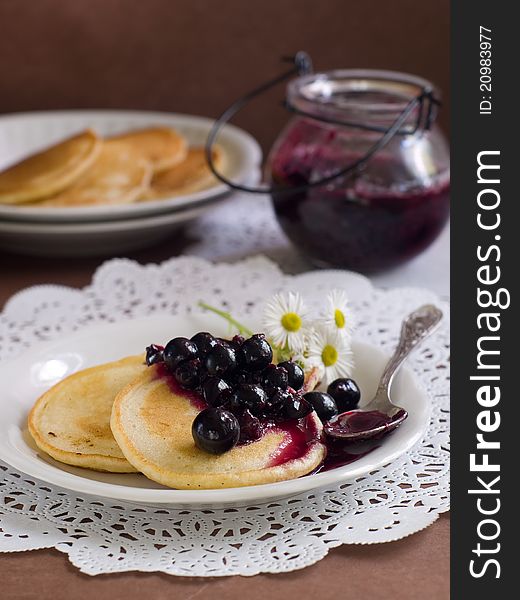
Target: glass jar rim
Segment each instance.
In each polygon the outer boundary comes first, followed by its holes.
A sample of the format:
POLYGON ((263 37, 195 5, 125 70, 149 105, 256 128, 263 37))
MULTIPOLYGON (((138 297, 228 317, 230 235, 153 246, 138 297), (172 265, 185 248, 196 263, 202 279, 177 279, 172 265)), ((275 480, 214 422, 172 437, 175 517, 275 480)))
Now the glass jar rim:
POLYGON ((416 75, 395 71, 367 69, 339 69, 305 75, 291 81, 287 87, 287 99, 293 106, 311 113, 315 110, 345 113, 350 112, 360 115, 375 116, 396 116, 405 109, 409 102, 426 90, 433 92, 435 97, 439 98, 439 90, 429 81, 416 75), (376 99, 378 95, 385 95, 386 99, 376 99))

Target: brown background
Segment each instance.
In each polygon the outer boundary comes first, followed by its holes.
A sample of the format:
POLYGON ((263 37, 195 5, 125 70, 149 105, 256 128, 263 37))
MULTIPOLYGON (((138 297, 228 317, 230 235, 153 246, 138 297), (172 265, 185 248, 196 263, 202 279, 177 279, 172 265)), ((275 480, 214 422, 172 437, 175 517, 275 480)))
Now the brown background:
MULTIPOLYGON (((127 108, 165 110, 216 116, 240 95, 280 71, 279 57, 304 49, 312 55, 316 70, 353 67, 385 68, 419 74, 435 82, 444 92, 445 106, 440 119, 446 130, 449 123, 449 0, 426 2, 413 0, 54 0, 27 2, 0 0, 0 112, 66 108, 127 108)), ((267 150, 287 115, 278 107, 284 90, 278 89, 270 97, 258 101, 237 122, 253 133, 267 150)))
MULTIPOLYGON (((422 2, 415 0, 164 0, 0 0, 0 112, 68 108, 127 108, 167 110, 215 116, 243 92, 280 71, 279 56, 304 49, 311 53, 317 70, 341 67, 371 67, 408 71, 431 79, 444 90, 445 105, 440 118, 446 131, 449 124, 449 0, 422 2)), ((51 550, 0 556, 0 597, 11 600, 151 598, 214 599, 298 598, 386 600, 446 600, 449 596, 449 520, 445 515, 427 530, 396 543, 373 546, 347 546, 333 550, 323 561, 303 571, 285 575, 210 580, 180 579, 158 574, 108 575, 92 578, 79 574, 63 555, 51 550)), ((80 286, 88 284, 97 260, 58 261, 0 256, 0 307, 11 294, 30 284, 49 282, 80 286)), ((280 89, 248 110, 236 121, 254 134, 267 150, 287 115, 277 106, 284 93, 280 89)), ((132 257, 141 261, 162 260, 172 253, 171 244, 132 257)))

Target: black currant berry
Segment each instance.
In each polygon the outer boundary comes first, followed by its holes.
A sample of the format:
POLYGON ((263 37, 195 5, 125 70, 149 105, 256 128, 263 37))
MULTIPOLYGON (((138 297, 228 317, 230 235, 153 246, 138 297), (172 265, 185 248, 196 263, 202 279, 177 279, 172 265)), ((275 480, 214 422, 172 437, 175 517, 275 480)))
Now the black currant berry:
POLYGON ((217 339, 211 334, 207 332, 199 332, 193 336, 191 340, 197 347, 200 358, 204 358, 218 343, 217 339))
POLYGON ((313 406, 299 395, 291 395, 289 399, 286 400, 281 408, 280 416, 286 420, 297 419, 301 419, 309 415, 313 410, 313 406))
POLYGON ((277 366, 286 370, 288 375, 288 385, 296 391, 300 390, 303 386, 305 377, 303 369, 295 362, 291 361, 286 361, 278 364, 277 366))
POLYGON ((146 348, 146 361, 147 367, 164 361, 163 350, 164 350, 163 346, 155 345, 157 344, 152 344, 146 348))
POLYGON ((239 362, 243 369, 250 371, 257 371, 262 370, 268 366, 271 363, 273 356, 272 348, 266 340, 264 334, 255 334, 243 342, 237 354, 239 362))
POLYGON ((205 358, 204 362, 208 375, 223 377, 232 373, 236 367, 236 355, 234 350, 230 347, 219 344, 212 349, 205 358))
POLYGON ((240 434, 240 427, 237 419, 232 413, 218 408, 207 408, 199 413, 193 422, 192 427, 192 434, 196 445, 202 450, 212 454, 221 454, 231 449, 237 444, 240 434))
POLYGON ((240 434, 239 443, 246 443, 258 440, 262 436, 263 430, 259 419, 253 415, 247 408, 239 417, 238 419, 240 427, 240 434))
POLYGON ((276 421, 284 418, 284 408, 285 404, 292 401, 293 395, 289 390, 278 389, 274 394, 270 396, 265 410, 266 416, 275 420, 276 421))
POLYGON ((234 390, 230 402, 231 402, 230 406, 235 409, 249 410, 253 415, 258 416, 265 410, 267 403, 267 396, 263 388, 258 385, 252 384, 239 384, 234 390))
POLYGON ((332 382, 327 389, 327 393, 334 398, 339 412, 342 413, 357 408, 361 395, 360 389, 353 379, 345 378, 340 378, 332 382))
POLYGON ((174 369, 174 376, 177 382, 183 387, 187 389, 194 389, 200 385, 202 373, 202 365, 200 359, 194 359, 182 362, 174 369))
POLYGON ((245 340, 244 336, 239 335, 235 335, 230 342, 230 345, 237 351, 239 350, 245 340))
POLYGON ((274 365, 270 365, 263 371, 263 386, 269 396, 276 392, 278 389, 285 390, 289 386, 287 369, 274 365))
POLYGON ((205 400, 208 405, 214 407, 220 406, 228 400, 231 393, 231 387, 221 378, 212 376, 206 379, 202 385, 202 393, 205 400))
POLYGON ((311 404, 318 416, 323 421, 327 421, 338 415, 338 409, 333 397, 326 393, 317 391, 313 391, 305 394, 303 398, 311 404))
POLYGON ((164 350, 164 360, 169 369, 172 371, 183 361, 193 359, 198 357, 197 346, 191 341, 183 337, 178 337, 169 341, 164 350))

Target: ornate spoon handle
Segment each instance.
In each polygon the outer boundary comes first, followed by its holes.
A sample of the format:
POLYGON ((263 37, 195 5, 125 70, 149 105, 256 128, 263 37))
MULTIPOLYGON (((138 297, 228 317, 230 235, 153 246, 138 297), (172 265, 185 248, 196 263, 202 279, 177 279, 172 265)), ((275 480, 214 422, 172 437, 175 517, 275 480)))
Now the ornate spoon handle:
POLYGON ((397 370, 408 355, 422 340, 432 333, 442 319, 442 311, 433 305, 424 305, 410 314, 403 322, 401 330, 400 340, 392 357, 386 366, 380 381, 378 391, 387 391, 397 370))

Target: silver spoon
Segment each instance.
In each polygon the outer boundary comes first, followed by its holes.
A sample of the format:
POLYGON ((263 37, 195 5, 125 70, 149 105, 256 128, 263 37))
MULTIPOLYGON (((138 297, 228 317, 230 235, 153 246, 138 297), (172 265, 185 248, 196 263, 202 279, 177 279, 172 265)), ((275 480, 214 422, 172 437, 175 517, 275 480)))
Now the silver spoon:
POLYGON ((349 441, 364 440, 385 434, 395 429, 407 418, 408 414, 406 410, 393 404, 389 394, 391 385, 396 372, 410 353, 419 343, 433 332, 442 318, 442 312, 436 307, 432 305, 424 305, 412 313, 403 321, 399 343, 392 357, 387 364, 380 381, 375 397, 366 405, 362 408, 346 412, 339 415, 332 420, 324 424, 324 432, 331 437, 349 441))

